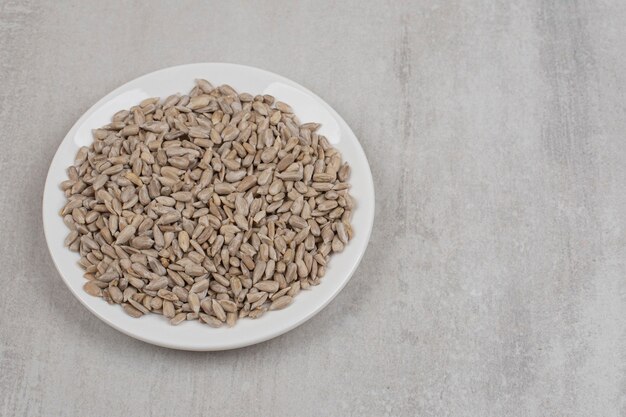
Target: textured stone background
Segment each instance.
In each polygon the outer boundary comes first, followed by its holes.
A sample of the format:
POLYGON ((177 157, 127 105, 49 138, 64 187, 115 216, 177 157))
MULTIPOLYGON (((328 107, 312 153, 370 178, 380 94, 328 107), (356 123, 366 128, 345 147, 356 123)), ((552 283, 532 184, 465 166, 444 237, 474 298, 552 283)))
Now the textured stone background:
POLYGON ((0 0, 0 211, 0 416, 174 415, 287 416, 626 416, 626 53, 626 4, 622 1, 461 1, 229 2, 107 1, 45 2, 0 0), (172 65, 205 61, 242 63, 274 71, 313 89, 341 113, 360 139, 370 161, 377 191, 375 228, 366 257, 349 285, 321 314, 290 333, 258 346, 220 353, 188 353, 150 346, 117 332, 87 312, 70 294, 53 267, 42 233, 41 202, 45 175, 56 148, 77 118, 108 91, 142 74, 172 65))

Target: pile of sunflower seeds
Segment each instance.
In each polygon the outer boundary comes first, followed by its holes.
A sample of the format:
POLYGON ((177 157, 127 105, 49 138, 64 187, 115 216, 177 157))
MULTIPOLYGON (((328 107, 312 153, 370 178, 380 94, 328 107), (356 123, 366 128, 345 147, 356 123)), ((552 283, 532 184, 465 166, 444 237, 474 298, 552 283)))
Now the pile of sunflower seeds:
POLYGON ((316 133, 320 124, 300 122, 289 106, 268 95, 239 94, 229 85, 215 87, 205 80, 198 80, 189 95, 173 95, 163 100, 149 97, 130 109, 117 112, 109 124, 93 131, 94 140, 91 146, 80 149, 61 187, 68 201, 60 213, 71 231, 65 240, 66 246, 82 255, 79 262, 85 271, 85 291, 112 304, 119 304, 132 318, 152 313, 164 315, 174 326, 185 320, 198 319, 211 326, 234 325, 239 317, 257 318, 269 310, 287 307, 299 291, 317 285, 325 273, 330 254, 342 251, 352 236, 350 221, 354 203, 349 193, 349 167, 324 136, 316 133))

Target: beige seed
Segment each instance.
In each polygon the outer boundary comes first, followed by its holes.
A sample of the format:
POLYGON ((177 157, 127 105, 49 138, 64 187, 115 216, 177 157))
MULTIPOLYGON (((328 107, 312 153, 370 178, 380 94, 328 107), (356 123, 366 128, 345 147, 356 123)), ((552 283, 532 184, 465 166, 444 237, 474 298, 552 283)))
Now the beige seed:
POLYGON ((240 229, 244 230, 248 230, 248 225, 246 217, 244 215, 237 213, 234 217, 235 222, 240 229))
POLYGON ((339 239, 343 244, 347 244, 349 239, 346 230, 344 223, 340 222, 335 223, 335 224, 337 236, 339 239))
POLYGON ((255 284, 255 288, 259 289, 259 291, 265 291, 263 292, 273 293, 279 290, 279 286, 278 282, 266 280, 267 281, 262 281, 258 282, 255 284))
POLYGON ((344 163, 341 167, 338 172, 338 179, 342 182, 343 182, 347 181, 350 175, 350 166, 346 163, 344 163))
POLYGON ((177 314, 170 320, 170 324, 175 325, 177 325, 181 323, 186 320, 187 316, 187 313, 182 312, 177 314))
POLYGON ((211 100, 211 96, 207 95, 202 95, 198 96, 192 97, 186 107, 192 110, 199 109, 207 106, 211 100))
POLYGON ((255 268, 253 272, 253 282, 256 282, 261 278, 265 271, 266 267, 266 262, 262 260, 257 260, 255 268))
POLYGON ((182 192, 178 192, 171 194, 171 198, 175 199, 176 201, 187 202, 192 201, 193 196, 191 192, 185 191, 180 191, 182 192))
POLYGON ((326 200, 316 206, 318 211, 328 211, 333 209, 338 206, 338 205, 337 201, 333 200, 326 200))
POLYGON ((278 154, 278 150, 274 147, 269 147, 271 148, 267 148, 262 152, 261 156, 261 160, 265 163, 268 163, 274 160, 278 154))
POLYGON ((208 315, 209 314, 200 313, 199 316, 202 321, 208 325, 215 328, 221 327, 223 323, 218 319, 215 317, 208 315))
POLYGON ((314 173, 312 178, 314 182, 326 183, 331 182, 335 180, 335 175, 329 173, 325 173, 322 172, 318 173, 314 173))
POLYGON ((64 246, 69 247, 79 236, 79 235, 78 231, 74 230, 72 231, 71 231, 65 239, 64 244, 64 246))
POLYGON ((339 252, 343 251, 344 247, 344 245, 340 239, 337 236, 333 238, 332 244, 331 248, 332 247, 333 252, 339 252))
POLYGON ((237 191, 242 192, 246 191, 253 187, 257 182, 257 176, 255 175, 249 175, 247 176, 241 180, 236 189, 237 191))
POLYGON ((289 263, 287 267, 285 276, 286 280, 288 283, 292 282, 296 279, 297 275, 297 265, 294 263, 289 263))
POLYGON ((102 296, 102 290, 92 281, 87 281, 83 286, 84 291, 90 295, 100 297, 102 296))
POLYGON ((292 215, 289 219, 289 224, 293 227, 299 230, 302 229, 306 228, 308 225, 307 221, 306 221, 301 217, 296 215, 292 215))
POLYGON ((255 319, 260 317, 265 313, 266 309, 262 308, 257 308, 257 309, 250 311, 250 313, 248 315, 249 318, 255 319))
POLYGON ((158 297, 154 297, 151 301, 151 306, 152 310, 157 310, 162 309, 163 303, 163 299, 158 297))
POLYGON ((111 298, 114 302, 120 304, 123 300, 123 293, 118 287, 112 286, 110 287, 109 288, 109 294, 111 298))
POLYGON ((268 299, 268 293, 264 292, 263 292, 261 297, 258 300, 251 304, 250 308, 253 310, 262 306, 263 306, 268 299))
POLYGON ((242 291, 242 286, 241 282, 237 277, 233 277, 230 281, 230 286, 234 294, 237 295, 242 291))
POLYGON ((173 211, 169 211, 161 216, 160 218, 156 223, 159 225, 166 225, 174 223, 180 220, 182 216, 180 212, 175 210, 171 210, 173 211))
POLYGON ((129 280, 129 284, 136 288, 137 289, 142 289, 145 285, 145 283, 141 279, 134 277, 130 277, 129 280))
POLYGON ((296 171, 286 171, 282 173, 278 174, 280 178, 286 181, 298 181, 302 179, 303 177, 303 173, 300 169, 296 171))
POLYGON ((211 305, 213 313, 220 321, 224 322, 226 319, 226 314, 223 308, 219 302, 217 300, 213 299, 212 301, 212 305, 211 305))
POLYGON ((186 274, 187 274, 193 277, 199 277, 205 274, 206 274, 207 271, 200 265, 190 263, 186 265, 184 270, 186 274))
POLYGON ((265 292, 256 292, 254 293, 248 293, 246 296, 246 300, 250 303, 254 303, 263 298, 263 297, 267 298, 267 293, 265 292))
POLYGON ((235 127, 231 125, 228 125, 222 132, 221 136, 222 136, 223 141, 227 142, 230 141, 234 140, 239 134, 239 130, 235 127))
POLYGON ((292 296, 286 295, 276 299, 272 302, 270 306, 270 310, 276 310, 284 308, 290 304, 293 300, 292 296))
POLYGON ((212 298, 207 298, 209 297, 202 299, 200 303, 200 307, 204 313, 208 314, 212 314, 212 306, 211 308, 212 302, 212 298))
POLYGON ((118 245, 121 245, 127 242, 134 236, 136 229, 133 225, 127 225, 118 235, 115 243, 118 245))
POLYGON ((214 185, 214 191, 219 195, 224 195, 229 194, 235 191, 236 188, 231 184, 227 183, 218 183, 214 185))
POLYGON ((139 302, 134 300, 135 299, 131 298, 127 300, 130 305, 143 314, 148 314, 149 312, 149 310, 139 302))
POLYGON ((154 243, 154 241, 148 237, 146 236, 139 236, 134 238, 133 238, 131 242, 131 246, 137 249, 148 249, 152 247, 154 243))
POLYGON ((134 318, 138 318, 142 316, 144 314, 143 313, 131 305, 129 304, 122 304, 123 310, 130 316, 134 318))
MULTIPOLYGON (((179 300, 179 296, 173 291, 170 291, 164 288, 162 288, 157 291, 157 296, 163 299, 164 300, 166 300, 174 302, 179 300)), ((174 287, 174 290, 179 289, 181 288, 179 287, 174 287)), ((186 301, 186 296, 185 299, 181 298, 180 297, 181 300, 186 301)))
POLYGON ((275 106, 280 112, 285 113, 293 113, 293 109, 287 104, 280 101, 276 101, 275 104, 275 106))
POLYGON ((183 230, 179 232, 178 237, 178 243, 180 247, 183 252, 187 252, 189 250, 190 240, 188 233, 184 230, 183 230))
POLYGON ((291 285, 291 289, 288 291, 287 295, 293 297, 299 293, 300 291, 300 281, 296 282, 291 285))
POLYGON ((293 163, 295 159, 293 154, 291 153, 289 154, 288 154, 280 160, 280 162, 276 165, 276 169, 279 173, 285 170, 293 163))
POLYGON ((298 259, 296 262, 298 276, 302 278, 306 277, 308 274, 308 270, 303 260, 298 259))
POLYGON ((266 169, 260 173, 258 177, 257 182, 259 185, 266 185, 270 180, 272 176, 272 170, 270 169, 266 169))
POLYGON ((236 324, 237 318, 238 317, 236 312, 228 312, 227 315, 226 322, 229 327, 233 327, 236 324))
POLYGON ((160 277, 158 278, 153 280, 143 288, 147 289, 146 290, 158 291, 158 290, 166 288, 168 285, 168 281, 167 277, 160 277))
POLYGON ((233 313, 237 311, 237 305, 233 301, 227 300, 220 300, 219 302, 222 307, 224 311, 228 312, 233 313))
MULTIPOLYGON (((184 288, 177 285, 172 288, 172 290, 170 291, 164 289, 158 290, 158 295, 164 299, 174 302, 179 300, 183 302, 188 302, 188 296, 189 292, 184 288)), ((182 283, 184 286, 184 281, 182 283)))
POLYGON ((209 286, 209 280, 207 279, 203 279, 193 284, 190 290, 192 292, 196 293, 200 293, 207 290, 209 286))
POLYGON ((193 291, 188 293, 188 302, 191 308, 194 313, 198 313, 200 309, 200 301, 197 294, 193 291))
POLYGON ((164 301, 163 302, 163 315, 168 318, 174 318, 175 314, 174 304, 170 301, 166 300, 164 301))

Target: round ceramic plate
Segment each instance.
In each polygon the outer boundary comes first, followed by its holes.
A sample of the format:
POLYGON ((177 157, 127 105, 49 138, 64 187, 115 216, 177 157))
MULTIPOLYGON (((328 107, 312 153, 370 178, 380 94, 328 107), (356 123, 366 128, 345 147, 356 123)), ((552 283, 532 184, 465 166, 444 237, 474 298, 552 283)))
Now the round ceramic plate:
POLYGON ((247 66, 219 63, 202 63, 167 68, 140 77, 118 88, 100 100, 77 121, 59 146, 49 169, 43 197, 43 221, 46 240, 56 268, 75 297, 90 311, 109 325, 130 336, 146 342, 170 348, 190 350, 221 350, 242 347, 265 341, 291 330, 313 316, 329 303, 347 283, 357 267, 366 249, 372 228, 374 216, 374 192, 372 176, 366 157, 356 137, 344 120, 322 99, 297 83, 270 72, 247 66), (63 241, 68 232, 59 213, 65 202, 65 197, 58 185, 66 179, 66 168, 72 164, 79 147, 89 145, 92 141, 91 130, 110 122, 111 116, 120 109, 126 109, 149 97, 165 97, 175 93, 187 93, 193 86, 196 78, 208 79, 214 85, 229 84, 239 92, 255 94, 269 94, 291 105, 302 122, 317 122, 322 124, 320 130, 341 153, 351 166, 351 194, 356 202, 352 223, 355 236, 342 253, 332 256, 325 276, 320 285, 299 293, 290 306, 282 310, 268 312, 258 319, 240 319, 233 328, 212 328, 197 321, 185 322, 173 327, 162 316, 154 314, 135 319, 125 314, 119 306, 109 305, 100 298, 90 296, 83 291, 83 273, 77 262, 80 257, 63 246, 63 241))

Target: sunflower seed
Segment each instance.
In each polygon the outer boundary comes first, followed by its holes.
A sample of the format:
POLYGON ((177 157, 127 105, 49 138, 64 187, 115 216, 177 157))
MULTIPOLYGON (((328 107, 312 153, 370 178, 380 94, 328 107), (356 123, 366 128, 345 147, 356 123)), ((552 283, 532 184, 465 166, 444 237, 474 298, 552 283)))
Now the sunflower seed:
POLYGON ((220 321, 224 322, 226 319, 226 314, 223 308, 219 302, 215 299, 213 299, 212 302, 211 306, 213 313, 220 321))
POLYGON ((168 318, 174 318, 175 314, 174 304, 171 301, 165 300, 162 305, 163 307, 163 315, 168 318))
POLYGON ((134 235, 136 230, 135 226, 129 225, 128 225, 119 233, 115 242, 116 245, 122 245, 129 241, 134 235))
POLYGON ((191 308, 194 313, 198 313, 200 309, 200 301, 197 294, 193 291, 188 293, 188 302, 191 308))
POLYGON ((173 325, 177 325, 181 323, 186 320, 187 316, 187 313, 183 312, 176 314, 172 319, 171 317, 170 323, 173 325))
POLYGON ((137 318, 142 317, 143 313, 131 305, 129 304, 124 304, 126 303, 122 304, 123 309, 128 315, 132 317, 137 318))
POLYGON ((201 320, 202 321, 208 325, 216 328, 221 327, 223 323, 220 320, 213 316, 207 315, 209 314, 200 313, 199 316, 201 320))
POLYGON ((83 289, 90 295, 99 297, 102 296, 102 291, 93 281, 89 281, 84 284, 83 289))
POLYGON ((292 297, 288 295, 284 295, 284 296, 278 298, 274 300, 273 301, 270 306, 270 310, 276 310, 284 308, 289 305, 293 301, 292 297))
POLYGON ((114 302, 120 304, 123 300, 123 293, 118 287, 112 286, 110 287, 109 288, 109 294, 111 298, 114 302))
POLYGON ((279 286, 278 282, 274 281, 270 281, 268 280, 266 281, 261 281, 255 284, 255 288, 256 288, 260 291, 264 291, 269 293, 273 293, 279 290, 279 286))

